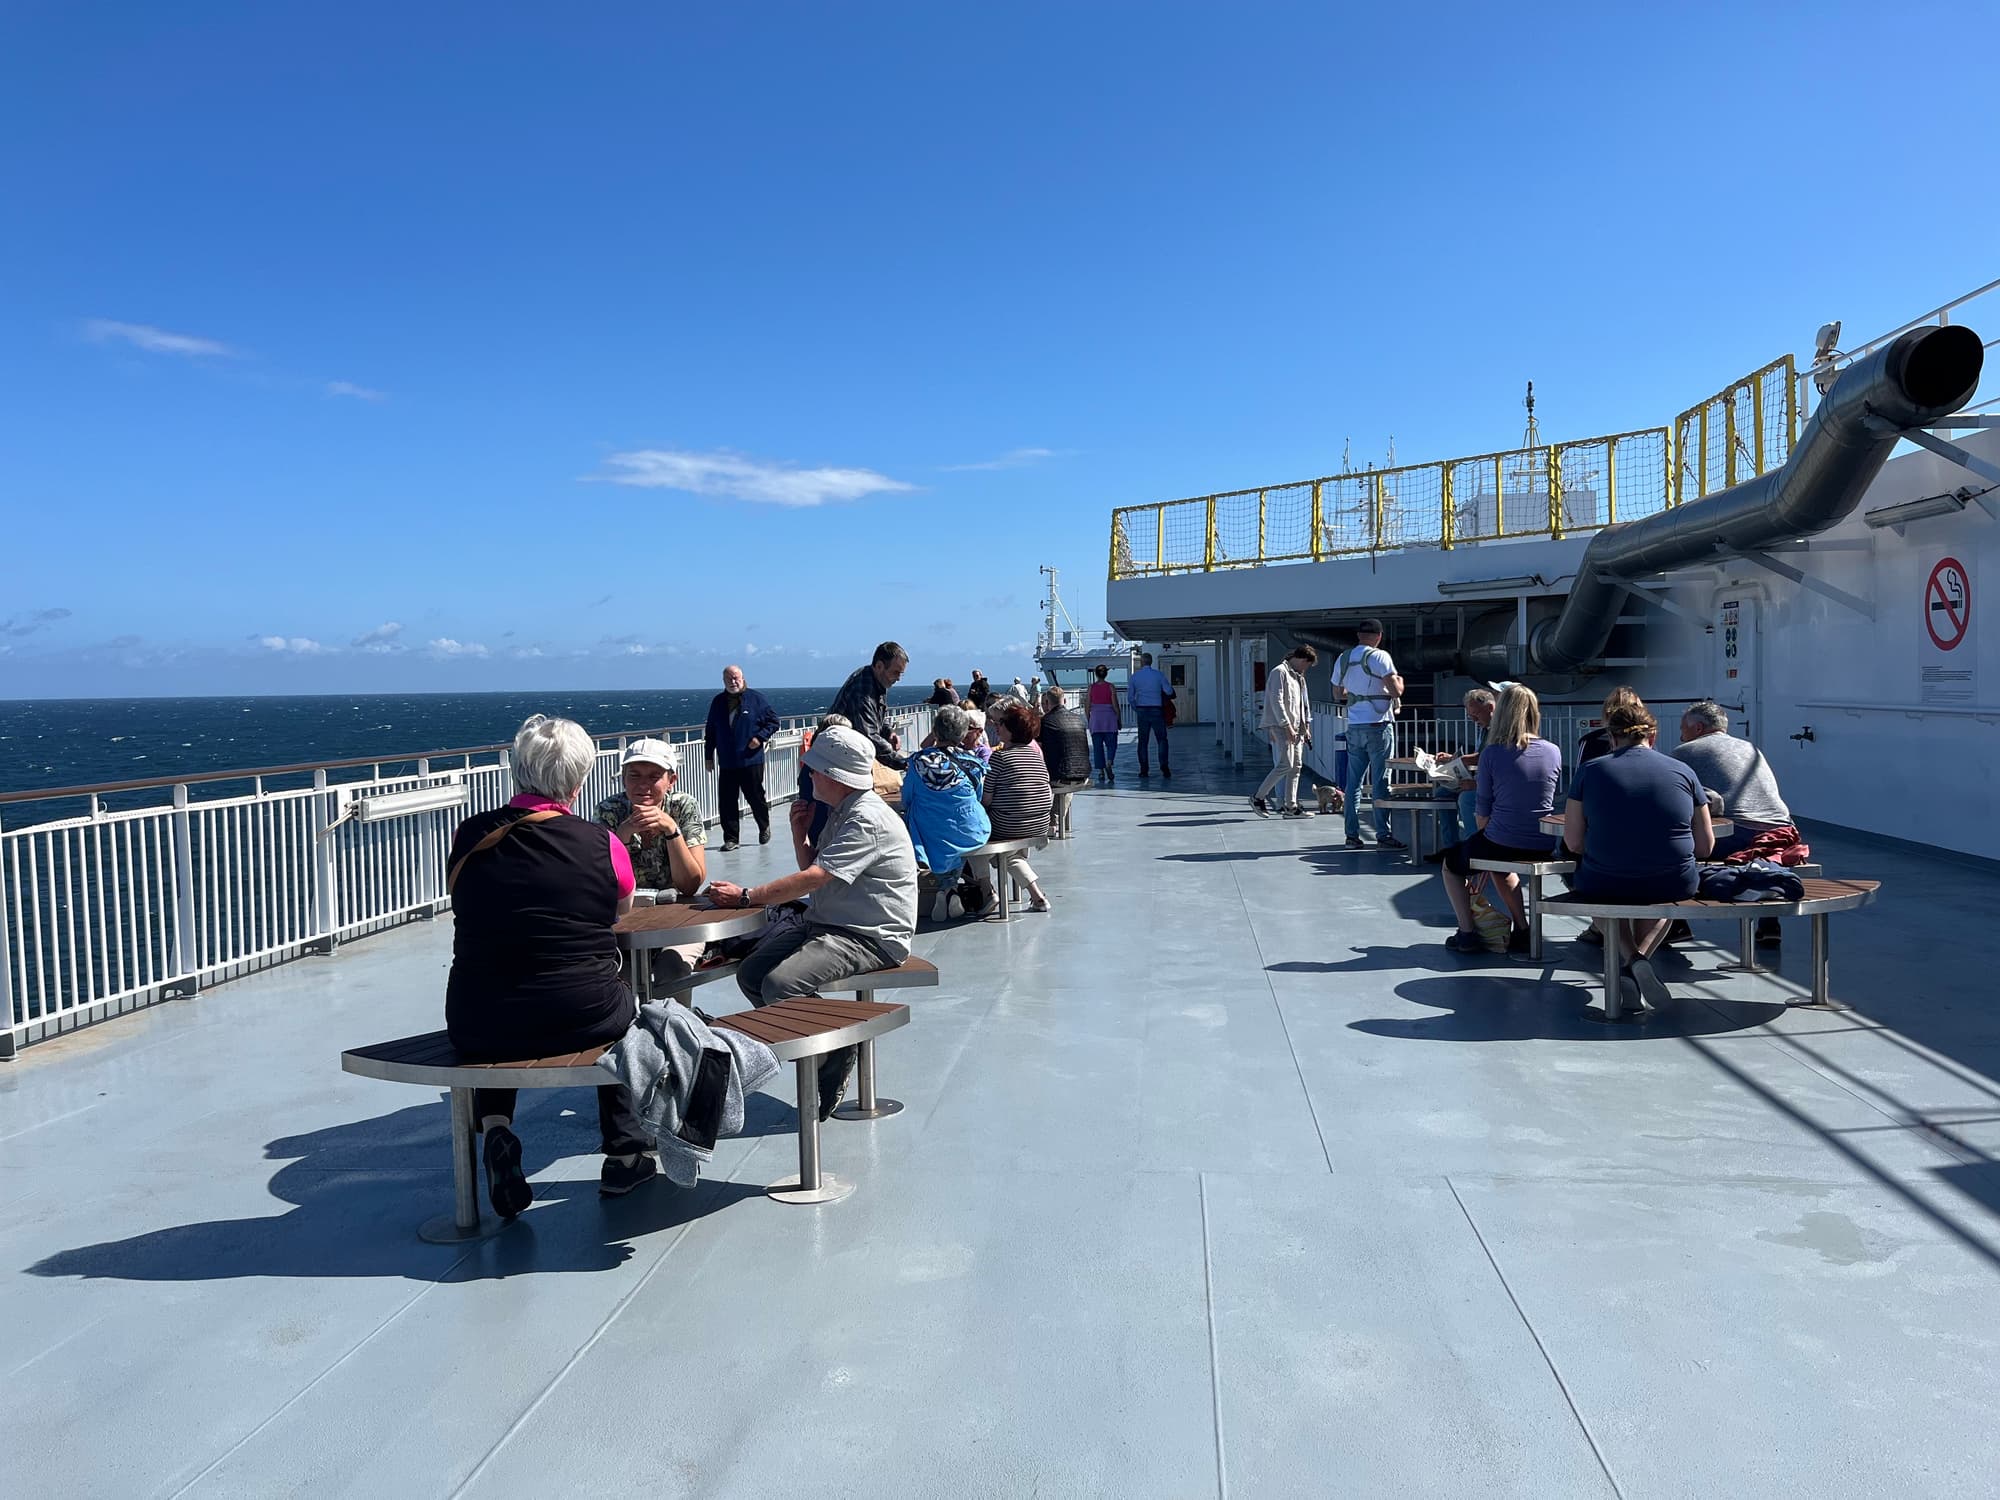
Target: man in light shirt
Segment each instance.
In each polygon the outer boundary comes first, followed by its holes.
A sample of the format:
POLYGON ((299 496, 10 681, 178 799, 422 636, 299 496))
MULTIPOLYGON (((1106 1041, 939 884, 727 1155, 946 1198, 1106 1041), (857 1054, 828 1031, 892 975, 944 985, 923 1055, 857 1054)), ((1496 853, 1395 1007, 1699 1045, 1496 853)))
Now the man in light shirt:
POLYGON ((1314 647, 1301 643, 1279 664, 1266 683, 1262 723, 1272 749, 1273 767, 1251 799, 1252 808, 1263 818, 1275 815, 1270 795, 1277 790, 1276 810, 1289 819, 1311 816, 1298 803, 1297 792, 1305 748, 1311 737, 1310 707, 1305 674, 1318 658, 1314 647))
POLYGON ((1167 700, 1176 697, 1175 691, 1164 674, 1154 667, 1152 653, 1141 653, 1141 668, 1130 674, 1127 686, 1127 698, 1134 711, 1138 728, 1137 751, 1140 779, 1147 779, 1150 774, 1148 759, 1149 738, 1157 738, 1162 779, 1171 780, 1168 738, 1164 711, 1167 700))
POLYGON ((1347 773, 1345 791, 1345 848, 1367 848, 1359 835, 1359 790, 1365 778, 1369 783, 1379 848, 1399 850, 1408 847, 1390 831, 1390 816, 1380 805, 1387 797, 1387 772, 1394 711, 1404 692, 1404 683, 1388 653, 1380 648, 1384 633, 1380 619, 1364 619, 1356 630, 1358 644, 1335 661, 1332 674, 1336 698, 1347 710, 1347 773))

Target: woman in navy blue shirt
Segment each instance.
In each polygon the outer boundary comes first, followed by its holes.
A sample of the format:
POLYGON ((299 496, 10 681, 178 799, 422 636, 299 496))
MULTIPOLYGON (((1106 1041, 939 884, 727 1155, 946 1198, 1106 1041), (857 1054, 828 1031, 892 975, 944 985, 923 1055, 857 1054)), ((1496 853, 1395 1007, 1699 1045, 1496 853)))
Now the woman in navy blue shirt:
MULTIPOLYGON (((1653 749, 1658 727, 1653 715, 1637 697, 1608 704, 1605 722, 1612 749, 1578 769, 1565 808, 1564 843, 1580 862, 1571 887, 1576 897, 1645 906, 1694 897, 1698 885, 1697 860, 1713 852, 1714 836, 1705 793, 1688 766, 1653 749)), ((1625 921, 1622 951, 1632 956, 1624 970, 1650 1004, 1664 1003, 1666 992, 1649 960, 1668 930, 1666 920, 1625 921)))

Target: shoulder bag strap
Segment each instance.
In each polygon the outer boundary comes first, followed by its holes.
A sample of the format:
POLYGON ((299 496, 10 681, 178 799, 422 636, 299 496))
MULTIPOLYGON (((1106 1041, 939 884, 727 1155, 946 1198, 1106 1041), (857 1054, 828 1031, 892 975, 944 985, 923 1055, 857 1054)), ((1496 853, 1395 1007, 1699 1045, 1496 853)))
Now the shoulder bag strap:
POLYGON ((465 865, 473 856, 496 846, 517 828, 526 824, 545 821, 565 815, 558 811, 545 809, 526 814, 491 831, 454 863, 448 872, 447 883, 448 894, 455 886, 456 881, 465 865))

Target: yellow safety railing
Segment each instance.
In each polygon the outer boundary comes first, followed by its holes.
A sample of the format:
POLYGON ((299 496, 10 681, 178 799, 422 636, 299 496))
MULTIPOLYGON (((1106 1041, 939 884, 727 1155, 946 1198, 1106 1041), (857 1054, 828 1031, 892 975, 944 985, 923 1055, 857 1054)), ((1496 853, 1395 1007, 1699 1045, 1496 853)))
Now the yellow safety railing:
POLYGON ((1112 579, 1333 558, 1412 547, 1448 548, 1461 543, 1531 536, 1560 537, 1650 515, 1709 491, 1682 483, 1713 469, 1732 483, 1783 464, 1797 429, 1796 384, 1788 355, 1682 415, 1675 425, 1469 457, 1330 476, 1113 510, 1109 571, 1112 579))

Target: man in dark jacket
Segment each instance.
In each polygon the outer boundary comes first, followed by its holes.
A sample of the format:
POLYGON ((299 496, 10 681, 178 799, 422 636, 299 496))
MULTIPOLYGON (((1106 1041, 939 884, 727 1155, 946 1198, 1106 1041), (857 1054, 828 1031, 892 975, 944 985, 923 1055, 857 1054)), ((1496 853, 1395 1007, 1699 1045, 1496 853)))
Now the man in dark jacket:
POLYGON ((853 729, 872 742, 878 763, 898 771, 905 767, 899 736, 889 729, 886 690, 897 683, 908 666, 908 654, 899 644, 888 640, 877 646, 870 664, 855 670, 845 682, 828 711, 845 717, 853 729))
POLYGON ((713 698, 708 712, 705 730, 706 763, 711 771, 719 771, 717 799, 723 834, 723 852, 739 848, 740 819, 739 794, 748 802, 758 827, 760 843, 770 843, 771 831, 763 778, 766 746, 779 727, 779 718, 762 694, 748 688, 741 666, 729 665, 723 672, 724 691, 713 698))
POLYGON ((1089 784, 1092 776, 1090 738, 1087 720, 1081 709, 1070 707, 1062 689, 1051 686, 1040 694, 1041 721, 1037 739, 1043 751, 1054 794, 1051 821, 1051 837, 1068 838, 1070 801, 1076 791, 1089 784))

